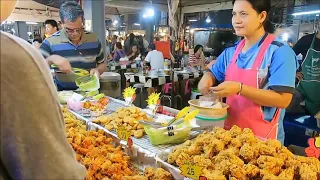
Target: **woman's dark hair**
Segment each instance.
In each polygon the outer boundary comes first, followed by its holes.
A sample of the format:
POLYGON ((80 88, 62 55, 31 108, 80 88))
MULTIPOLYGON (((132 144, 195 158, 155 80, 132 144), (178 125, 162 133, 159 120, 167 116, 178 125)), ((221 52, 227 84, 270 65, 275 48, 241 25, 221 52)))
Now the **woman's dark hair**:
POLYGON ((135 35, 132 33, 130 33, 129 37, 129 41, 131 45, 135 42, 134 41, 135 35))
POLYGON ((122 45, 121 42, 116 42, 116 45, 117 49, 122 49, 122 45))
POLYGON ((50 24, 53 28, 56 27, 56 30, 59 31, 58 24, 55 20, 51 19, 49 19, 45 21, 44 24, 47 25, 45 24, 50 24))
POLYGON ((201 47, 203 50, 203 46, 198 44, 199 45, 196 45, 194 49, 194 53, 196 53, 201 47))
MULTIPOLYGON (((271 7, 271 0, 247 0, 252 6, 254 10, 258 13, 265 11, 269 14, 271 7)), ((273 33, 275 30, 275 29, 272 23, 268 19, 268 15, 267 17, 263 24, 265 31, 269 33, 273 33)), ((234 4, 236 0, 232 0, 234 1, 232 3, 234 4)))

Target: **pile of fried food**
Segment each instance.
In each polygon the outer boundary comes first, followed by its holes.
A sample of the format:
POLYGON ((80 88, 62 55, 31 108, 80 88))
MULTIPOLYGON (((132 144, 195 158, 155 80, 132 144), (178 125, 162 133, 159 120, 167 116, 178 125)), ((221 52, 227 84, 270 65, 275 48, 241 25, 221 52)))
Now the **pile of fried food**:
POLYGON ((155 180, 171 180, 172 178, 171 174, 161 168, 155 170, 151 167, 147 167, 143 175, 139 175, 139 173, 130 163, 130 157, 126 155, 120 146, 116 147, 112 144, 112 139, 106 137, 103 130, 93 131, 86 131, 86 127, 84 123, 76 118, 67 108, 63 108, 63 113, 66 125, 66 135, 69 142, 75 151, 77 160, 84 165, 87 169, 87 175, 86 180, 155 180))
POLYGON ((117 109, 114 113, 107 115, 98 117, 97 119, 93 120, 93 122, 101 125, 105 127, 106 129, 111 130, 116 130, 121 126, 125 128, 126 130, 131 131, 131 135, 135 137, 135 138, 139 138, 143 136, 145 133, 144 129, 142 124, 139 124, 139 121, 142 120, 150 122, 152 121, 152 118, 147 116, 146 112, 142 111, 138 108, 133 106, 129 107, 122 107, 117 109))
POLYGON ((143 175, 127 176, 125 176, 121 179, 124 180, 172 180, 172 177, 170 173, 161 168, 153 169, 155 168, 150 167, 146 167, 144 171, 143 175))
POLYGON ((297 156, 293 154, 277 140, 271 140, 263 141, 256 137, 254 135, 251 129, 245 128, 243 130, 237 126, 234 126, 228 131, 222 128, 215 128, 211 131, 206 131, 193 140, 189 140, 181 145, 176 147, 168 157, 168 163, 175 165, 180 166, 187 162, 190 162, 203 167, 202 174, 204 176, 209 180, 224 180, 228 179, 233 180, 240 179, 238 180, 257 179, 255 178, 266 180, 291 180, 295 179, 308 180, 320 180, 320 161, 316 158, 297 156))

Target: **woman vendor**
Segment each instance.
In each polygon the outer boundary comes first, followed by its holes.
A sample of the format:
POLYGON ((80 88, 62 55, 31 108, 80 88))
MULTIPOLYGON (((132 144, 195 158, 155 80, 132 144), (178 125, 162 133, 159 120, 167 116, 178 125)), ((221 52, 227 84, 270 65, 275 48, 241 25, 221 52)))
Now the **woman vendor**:
POLYGON ((237 125, 242 128, 250 128, 259 137, 263 138, 278 139, 283 142, 284 138, 283 124, 284 110, 289 104, 291 100, 295 85, 295 72, 297 68, 297 62, 296 57, 292 49, 271 34, 274 30, 272 24, 267 19, 271 4, 270 0, 233 0, 233 13, 232 22, 236 35, 244 37, 244 39, 234 44, 234 46, 227 48, 217 59, 216 64, 210 67, 210 72, 205 73, 198 86, 201 93, 205 95, 211 92, 221 97, 227 97, 227 103, 230 107, 228 110, 229 117, 225 122, 225 128, 230 129, 233 125, 237 125))

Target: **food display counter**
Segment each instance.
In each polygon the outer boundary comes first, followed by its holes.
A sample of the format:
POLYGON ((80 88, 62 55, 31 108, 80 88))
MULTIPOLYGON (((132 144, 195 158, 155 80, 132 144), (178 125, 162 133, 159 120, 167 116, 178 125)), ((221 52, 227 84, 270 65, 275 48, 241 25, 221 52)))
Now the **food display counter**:
MULTIPOLYGON (((299 179, 306 180, 320 178, 320 162, 317 158, 297 156, 293 154, 277 140, 262 140, 256 137, 249 128, 242 129, 234 125, 229 131, 219 127, 213 127, 188 131, 189 135, 182 143, 176 144, 154 145, 150 142, 150 138, 146 133, 145 123, 150 123, 152 127, 160 124, 153 121, 164 114, 152 114, 150 110, 137 108, 129 105, 123 101, 109 97, 105 97, 108 101, 105 109, 100 114, 93 116, 82 109, 77 111, 68 110, 67 106, 63 106, 63 110, 66 124, 66 132, 68 140, 77 154, 77 160, 86 166, 88 171, 87 179, 138 180, 159 180, 174 179, 178 180, 191 179, 223 180, 250 179, 299 179)), ((169 134, 171 126, 163 126, 168 129, 165 134, 171 136, 178 136, 181 131, 175 131, 169 134)), ((166 107, 162 108, 170 114, 177 115, 180 111, 166 107)), ((184 128, 178 125, 175 127, 184 128)))

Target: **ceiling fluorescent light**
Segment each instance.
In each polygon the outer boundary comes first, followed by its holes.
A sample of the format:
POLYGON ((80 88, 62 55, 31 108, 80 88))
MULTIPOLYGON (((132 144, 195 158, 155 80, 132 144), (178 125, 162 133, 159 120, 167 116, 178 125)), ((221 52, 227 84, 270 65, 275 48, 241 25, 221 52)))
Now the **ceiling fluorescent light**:
POLYGON ((26 22, 26 24, 33 25, 37 25, 39 23, 33 22, 26 22))
POLYGON ((291 14, 294 16, 303 15, 317 14, 320 13, 320 10, 316 10, 314 11, 301 12, 291 14))
POLYGON ((196 22, 198 20, 194 19, 190 19, 189 22, 196 22))

